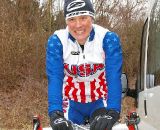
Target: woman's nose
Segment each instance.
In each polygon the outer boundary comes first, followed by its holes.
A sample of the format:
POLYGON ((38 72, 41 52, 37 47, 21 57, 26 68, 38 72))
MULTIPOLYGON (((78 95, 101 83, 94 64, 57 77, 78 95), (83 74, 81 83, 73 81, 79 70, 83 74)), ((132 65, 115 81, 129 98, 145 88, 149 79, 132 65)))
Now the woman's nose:
POLYGON ((78 20, 77 18, 76 23, 76 27, 81 27, 82 25, 82 24, 81 20, 78 20))

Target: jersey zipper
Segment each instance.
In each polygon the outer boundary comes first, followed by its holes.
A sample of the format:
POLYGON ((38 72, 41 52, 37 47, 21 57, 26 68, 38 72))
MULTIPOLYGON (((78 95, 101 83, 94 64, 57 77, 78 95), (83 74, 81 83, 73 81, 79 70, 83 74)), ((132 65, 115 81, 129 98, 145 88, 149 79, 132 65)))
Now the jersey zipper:
POLYGON ((85 46, 84 44, 82 51, 83 58, 84 62, 85 74, 85 79, 87 77, 85 65, 86 64, 85 59, 85 53, 84 52, 85 46))
POLYGON ((83 59, 85 59, 85 57, 84 50, 82 50, 83 55, 83 59))

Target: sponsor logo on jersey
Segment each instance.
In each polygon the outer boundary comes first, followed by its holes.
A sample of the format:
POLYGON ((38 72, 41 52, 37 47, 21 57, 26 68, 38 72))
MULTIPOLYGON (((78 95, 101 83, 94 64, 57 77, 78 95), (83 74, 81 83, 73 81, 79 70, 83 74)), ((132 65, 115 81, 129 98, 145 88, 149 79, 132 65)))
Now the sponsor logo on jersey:
POLYGON ((74 55, 79 55, 81 53, 79 51, 75 52, 77 51, 71 51, 71 54, 74 55))
POLYGON ((64 66, 65 70, 71 75, 76 76, 77 75, 81 77, 86 77, 94 74, 99 70, 103 70, 104 68, 104 64, 100 63, 102 64, 82 64, 78 66, 76 65, 72 65, 70 66, 69 64, 65 63, 64 66))

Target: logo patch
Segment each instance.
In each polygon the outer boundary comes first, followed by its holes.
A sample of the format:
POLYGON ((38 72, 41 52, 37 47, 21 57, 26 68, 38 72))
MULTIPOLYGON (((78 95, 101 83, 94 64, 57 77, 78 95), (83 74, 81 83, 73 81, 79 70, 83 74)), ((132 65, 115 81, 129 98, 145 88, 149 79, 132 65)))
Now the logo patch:
POLYGON ((84 1, 82 0, 76 0, 72 2, 67 6, 67 11, 70 12, 74 10, 76 10, 80 8, 82 8, 86 5, 84 1))
POLYGON ((71 51, 71 54, 74 55, 79 55, 81 53, 79 51, 75 52, 77 51, 71 51))
POLYGON ((54 124, 58 124, 65 123, 68 128, 68 122, 66 121, 62 118, 59 118, 55 120, 54 123, 54 124))
POLYGON ((79 75, 80 77, 84 77, 92 75, 96 73, 97 71, 105 69, 104 68, 104 64, 100 63, 101 64, 80 64, 79 66, 75 65, 71 65, 71 67, 69 64, 65 63, 64 66, 65 70, 71 75, 79 75))

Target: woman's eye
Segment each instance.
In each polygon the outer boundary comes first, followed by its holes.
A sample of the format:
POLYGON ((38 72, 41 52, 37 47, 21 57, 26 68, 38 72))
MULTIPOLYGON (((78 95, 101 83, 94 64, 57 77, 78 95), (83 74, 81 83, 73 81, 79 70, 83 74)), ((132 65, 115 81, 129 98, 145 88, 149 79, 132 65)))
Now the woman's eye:
POLYGON ((74 21, 74 18, 70 18, 69 21, 74 21))

